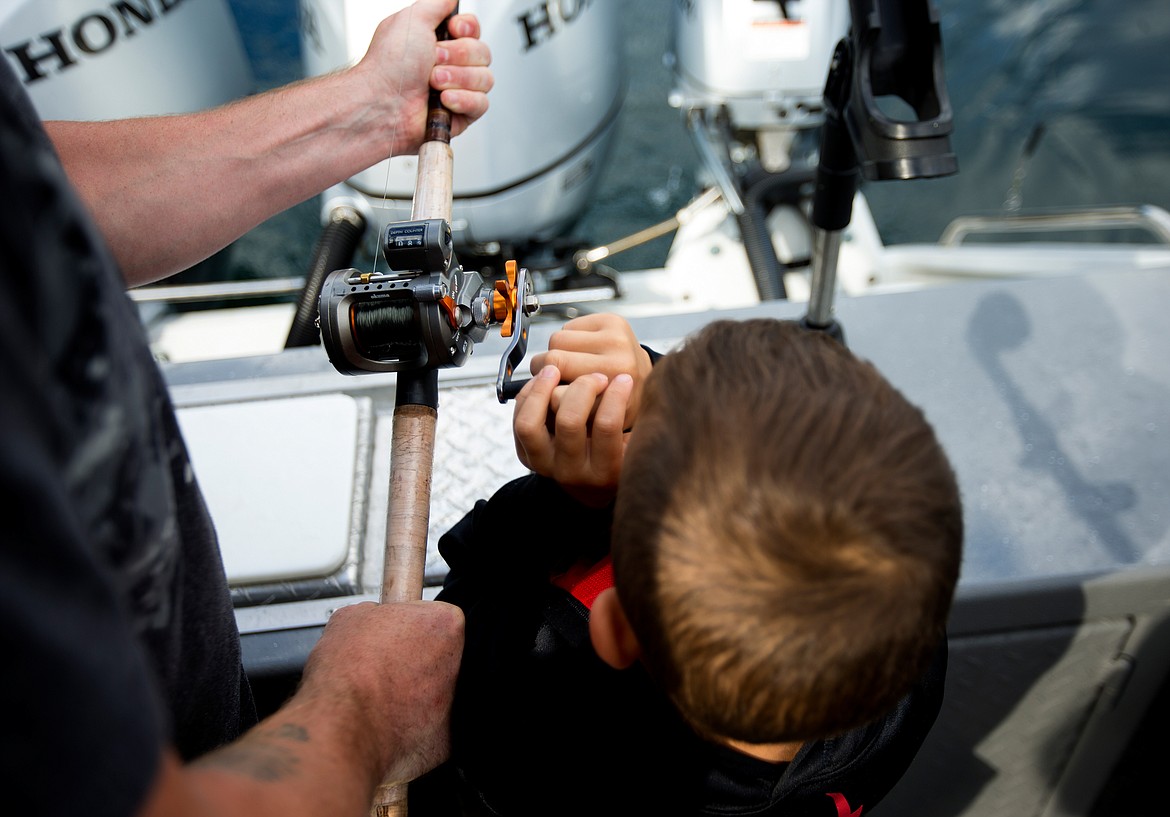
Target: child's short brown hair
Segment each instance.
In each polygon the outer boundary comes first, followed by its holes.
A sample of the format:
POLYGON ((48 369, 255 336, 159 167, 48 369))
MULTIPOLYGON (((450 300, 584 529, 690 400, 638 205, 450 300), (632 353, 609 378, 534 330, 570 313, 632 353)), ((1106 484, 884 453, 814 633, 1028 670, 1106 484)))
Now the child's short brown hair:
POLYGON ((954 474, 925 416, 871 366, 829 336, 786 321, 756 319, 710 323, 657 364, 646 384, 643 406, 626 454, 614 518, 612 545, 617 592, 641 646, 646 667, 690 723, 702 734, 757 744, 828 737, 874 719, 892 707, 923 673, 944 632, 961 561, 962 509, 954 474))

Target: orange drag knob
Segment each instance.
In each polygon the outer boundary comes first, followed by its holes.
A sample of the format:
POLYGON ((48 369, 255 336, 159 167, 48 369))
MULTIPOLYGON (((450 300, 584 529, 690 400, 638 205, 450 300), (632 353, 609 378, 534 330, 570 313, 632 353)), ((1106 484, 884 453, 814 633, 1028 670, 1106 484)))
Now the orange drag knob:
POLYGON ((502 322, 501 331, 501 337, 510 337, 513 331, 515 314, 517 307, 517 261, 508 259, 505 266, 505 274, 506 280, 496 281, 492 299, 492 306, 493 318, 497 321, 502 322))

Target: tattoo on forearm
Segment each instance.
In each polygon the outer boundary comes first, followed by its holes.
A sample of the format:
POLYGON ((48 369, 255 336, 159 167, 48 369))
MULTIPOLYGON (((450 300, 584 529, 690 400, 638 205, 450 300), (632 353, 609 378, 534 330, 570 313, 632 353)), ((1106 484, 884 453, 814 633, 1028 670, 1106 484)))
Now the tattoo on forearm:
POLYGON ((262 782, 275 782, 297 776, 300 764, 299 747, 294 744, 308 744, 309 738, 307 729, 299 724, 284 723, 276 726, 254 730, 243 738, 200 759, 197 764, 204 766, 213 766, 238 773, 262 782))

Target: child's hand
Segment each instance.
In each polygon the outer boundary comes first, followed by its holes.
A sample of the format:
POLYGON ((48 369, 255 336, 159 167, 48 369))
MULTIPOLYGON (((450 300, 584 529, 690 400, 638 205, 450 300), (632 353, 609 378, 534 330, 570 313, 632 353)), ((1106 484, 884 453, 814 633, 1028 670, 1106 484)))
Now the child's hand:
MULTIPOLYGON (((629 429, 633 426, 640 404, 642 385, 652 369, 651 357, 640 345, 629 323, 618 315, 607 313, 586 315, 569 321, 550 337, 548 351, 532 356, 530 366, 534 375, 550 364, 558 368, 564 381, 570 383, 585 375, 600 373, 612 380, 624 372, 632 377, 632 391, 627 406, 623 429, 629 429)), ((561 386, 554 391, 549 404, 553 414, 558 414, 567 386, 561 386)))
POLYGON ((628 373, 619 374, 611 381, 604 373, 589 373, 575 379, 566 386, 559 386, 563 373, 552 365, 545 367, 523 387, 516 399, 513 424, 517 455, 525 466, 538 473, 556 480, 569 494, 584 504, 601 508, 615 497, 625 447, 625 419, 635 383, 628 373), (561 389, 560 403, 551 422, 549 418, 553 392, 561 389))

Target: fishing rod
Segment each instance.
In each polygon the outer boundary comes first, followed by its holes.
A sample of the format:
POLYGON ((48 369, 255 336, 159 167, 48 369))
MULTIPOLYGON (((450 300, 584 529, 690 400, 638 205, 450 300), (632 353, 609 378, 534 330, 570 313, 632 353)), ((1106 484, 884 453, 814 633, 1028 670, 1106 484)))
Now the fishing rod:
MULTIPOLYGON (((321 338, 331 363, 342 374, 396 372, 396 390, 391 443, 391 466, 381 598, 382 603, 422 598, 429 522, 430 495, 438 408, 438 369, 462 365, 490 326, 499 325, 502 336, 511 338, 500 364, 495 387, 501 403, 518 390, 511 377, 526 351, 529 318, 539 311, 527 270, 508 260, 503 279, 486 283, 478 272, 465 270, 456 259, 451 231, 453 156, 451 145, 451 113, 442 105, 439 91, 431 89, 424 138, 418 152, 417 176, 410 221, 388 223, 379 239, 389 272, 363 272, 352 268, 332 271, 323 283, 318 303, 321 338)), ((384 784, 377 790, 372 813, 378 817, 406 813, 406 786, 384 784)), ((449 38, 445 21, 436 32, 440 40, 449 38)))
POLYGON ((351 268, 332 271, 323 284, 318 304, 321 339, 332 365, 343 374, 397 373, 392 446, 392 473, 382 596, 383 602, 421 597, 429 504, 429 488, 438 400, 438 369, 463 365, 491 326, 500 325, 501 336, 512 338, 500 365, 496 387, 501 403, 517 389, 511 378, 526 349, 529 318, 540 310, 527 271, 508 260, 504 279, 485 282, 479 272, 466 270, 459 264, 453 246, 451 226, 453 153, 450 144, 450 114, 432 91, 424 142, 418 152, 418 175, 410 220, 387 224, 380 239, 389 272, 367 272, 351 268))

